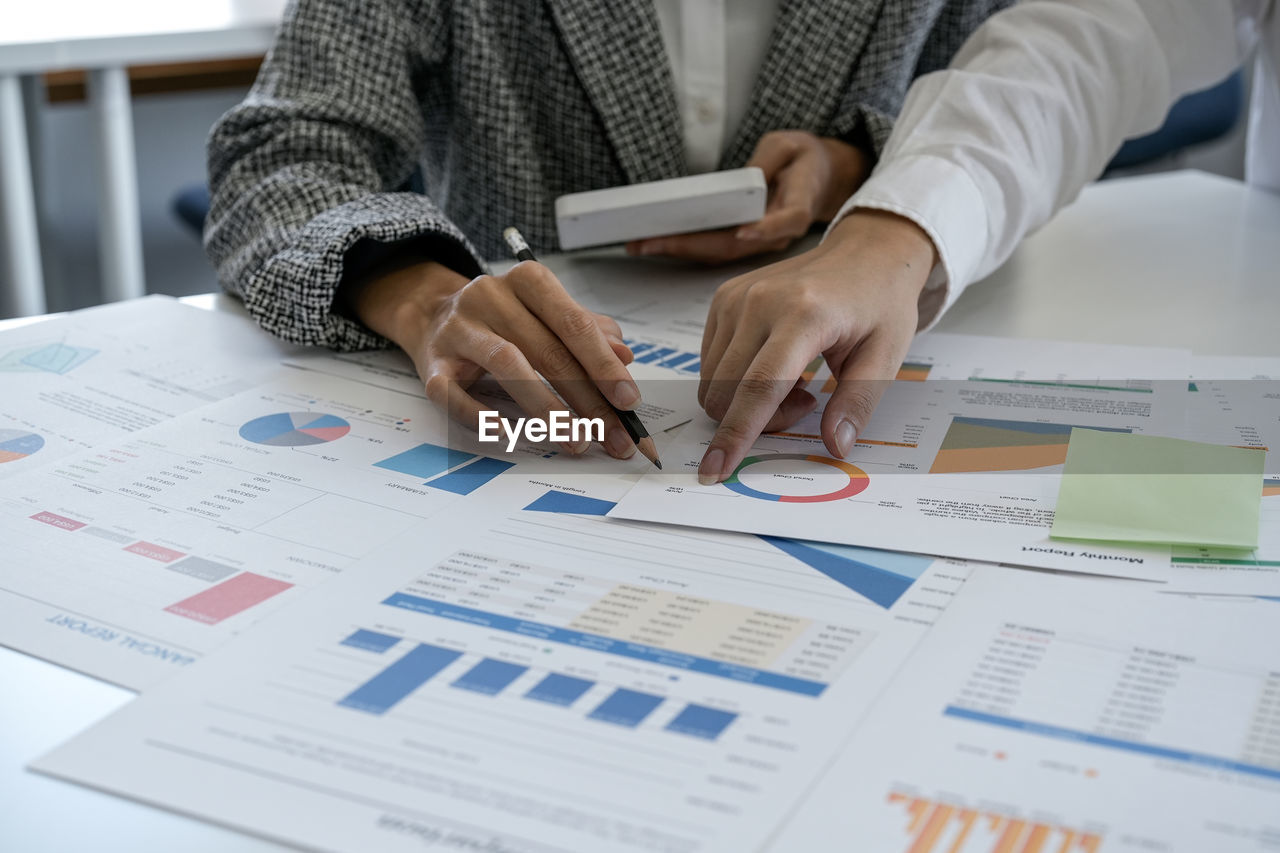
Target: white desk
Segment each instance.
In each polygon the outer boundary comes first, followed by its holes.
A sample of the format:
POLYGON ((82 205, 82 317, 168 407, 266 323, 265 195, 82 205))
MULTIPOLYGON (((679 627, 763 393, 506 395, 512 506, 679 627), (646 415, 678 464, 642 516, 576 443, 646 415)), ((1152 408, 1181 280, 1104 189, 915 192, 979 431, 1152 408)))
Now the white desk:
MULTIPOLYGON (((1021 249, 1005 270, 967 292, 939 327, 944 331, 1022 337, 1034 336, 1111 343, 1188 346, 1201 353, 1280 356, 1273 322, 1280 312, 1280 198, 1250 190, 1237 183, 1189 172, 1105 184, 1087 190, 1081 201, 1021 249)), ((128 692, 0 648, 0 804, 0 851, 179 849, 189 851, 257 851, 280 848, 267 842, 22 771, 25 764, 128 701, 128 692)), ((653 266, 609 258, 607 265, 636 288, 652 281, 653 266)), ((723 272, 681 273, 694 286, 714 287, 723 272)), ((554 256, 546 261, 560 270, 582 269, 584 261, 554 256)), ((238 310, 224 299, 197 296, 193 302, 222 310, 238 310)), ((599 264, 598 254, 585 265, 599 264)))
POLYGON ((93 115, 98 157, 99 241, 105 298, 112 301, 145 295, 135 156, 127 65, 206 60, 261 54, 270 47, 285 0, 203 0, 197 3, 168 0, 126 0, 112 4, 93 0, 63 0, 53 3, 28 3, 5 13, 0 32, 0 222, 3 226, 1 255, 9 260, 0 284, 0 299, 6 294, 18 315, 42 314, 45 309, 32 159, 39 157, 42 145, 33 137, 41 73, 76 68, 89 68, 88 96, 93 115))

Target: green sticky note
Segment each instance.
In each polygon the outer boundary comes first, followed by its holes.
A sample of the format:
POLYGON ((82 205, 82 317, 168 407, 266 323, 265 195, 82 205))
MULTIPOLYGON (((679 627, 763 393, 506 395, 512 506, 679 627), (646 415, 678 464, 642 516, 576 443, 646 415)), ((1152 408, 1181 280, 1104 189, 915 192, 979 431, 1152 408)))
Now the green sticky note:
POLYGON ((1263 451, 1168 438, 1076 428, 1071 432, 1051 536, 1055 538, 1250 549, 1257 548, 1260 506, 1265 455, 1263 451))

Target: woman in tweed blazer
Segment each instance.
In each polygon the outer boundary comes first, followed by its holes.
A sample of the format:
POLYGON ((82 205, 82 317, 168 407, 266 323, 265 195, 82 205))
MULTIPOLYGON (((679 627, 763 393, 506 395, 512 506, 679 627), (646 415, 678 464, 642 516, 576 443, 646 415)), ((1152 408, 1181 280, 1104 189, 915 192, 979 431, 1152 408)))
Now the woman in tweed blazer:
MULTIPOLYGON (((240 296, 261 326, 290 341, 348 349, 399 343, 414 359, 431 396, 457 418, 473 421, 478 407, 459 387, 486 370, 508 382, 527 411, 558 407, 533 379, 541 371, 583 415, 606 414, 600 394, 579 389, 572 380, 590 378, 613 403, 629 409, 639 396, 622 363, 629 357, 615 325, 576 306, 545 268, 526 263, 504 277, 485 277, 482 258, 502 256, 501 227, 518 222, 536 252, 556 249, 553 199, 567 193, 686 174, 673 81, 651 0, 295 0, 249 98, 219 121, 208 143, 212 206, 204 240, 224 288, 240 296), (426 194, 397 191, 418 168, 425 178, 426 194)), ((1010 0, 783 0, 748 111, 722 156, 721 169, 744 165, 771 130, 793 157, 808 156, 829 179, 810 207, 810 220, 824 221, 865 176, 914 75, 942 67, 977 23, 1010 0)), ((634 448, 613 429, 609 452, 625 456, 634 448)))

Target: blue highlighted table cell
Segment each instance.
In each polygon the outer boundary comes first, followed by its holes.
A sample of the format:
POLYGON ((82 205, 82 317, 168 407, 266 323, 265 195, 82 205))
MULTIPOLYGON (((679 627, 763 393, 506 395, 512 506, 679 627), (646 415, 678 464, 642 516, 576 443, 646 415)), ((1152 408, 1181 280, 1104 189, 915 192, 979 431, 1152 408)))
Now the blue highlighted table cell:
POLYGON ((461 468, 429 482, 429 487, 460 495, 468 495, 509 469, 515 466, 515 463, 487 457, 479 457, 473 462, 461 468))
POLYGON ((379 715, 383 714, 460 657, 461 652, 427 644, 420 644, 337 703, 341 706, 379 715))
POLYGON ((374 466, 394 471, 415 477, 426 478, 435 476, 477 457, 473 454, 425 443, 409 450, 375 463, 374 466))
POLYGON ((670 731, 710 740, 716 740, 738 715, 734 713, 695 704, 689 704, 664 728, 670 731))
POLYGON ((587 716, 592 719, 632 728, 636 727, 664 701, 663 697, 619 687, 587 716))
POLYGON ((667 347, 652 350, 636 357, 635 359, 636 363, 641 363, 645 364, 652 363, 671 355, 676 352, 675 348, 667 347))
POLYGON ((341 645, 373 652, 380 654, 387 651, 399 642, 399 638, 364 629, 359 629, 341 642, 341 645))
POLYGON ((525 698, 562 706, 568 706, 574 703, 594 685, 592 681, 560 674, 553 673, 548 675, 524 695, 525 698))
POLYGON ((485 658, 452 683, 453 687, 491 695, 495 695, 499 693, 527 671, 528 667, 498 660, 485 658))
POLYGON ((695 360, 680 369, 685 372, 696 373, 700 372, 700 360, 695 360))

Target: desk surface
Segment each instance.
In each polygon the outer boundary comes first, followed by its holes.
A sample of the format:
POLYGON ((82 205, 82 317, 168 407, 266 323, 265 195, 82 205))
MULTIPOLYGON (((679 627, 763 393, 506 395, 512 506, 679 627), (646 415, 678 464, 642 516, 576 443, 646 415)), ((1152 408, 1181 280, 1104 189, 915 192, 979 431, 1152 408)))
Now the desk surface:
MULTIPOLYGON (((938 327, 947 332, 1189 347, 1202 354, 1280 356, 1273 323, 1280 309, 1280 196, 1249 190, 1238 183, 1195 173, 1181 173, 1106 183, 1087 189, 1080 201, 1023 246, 1006 267, 965 294, 938 327)), ((0 704, 0 800, 5 806, 0 826, 0 850, 26 851, 80 849, 131 851, 159 847, 197 852, 279 850, 275 844, 23 771, 22 766, 127 702, 133 694, 5 649, 0 649, 0 684, 5 685, 5 699, 0 704)), ((610 264, 622 286, 653 278, 652 266, 610 264)), ((200 306, 237 312, 239 306, 222 296, 189 299, 200 306)), ((696 274, 684 273, 712 288, 726 273, 707 269, 696 274)), ((581 265, 576 257, 547 258, 548 264, 562 271, 581 265)))
POLYGON ((203 0, 199 2, 175 2, 171 0, 130 0, 121 4, 94 0, 62 0, 56 3, 28 4, 20 15, 6 15, 0 33, 0 73, 35 73, 70 68, 190 60, 264 53, 270 46, 285 6, 285 0, 203 0))

